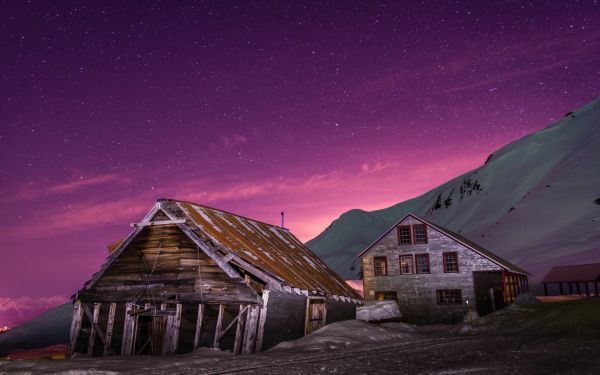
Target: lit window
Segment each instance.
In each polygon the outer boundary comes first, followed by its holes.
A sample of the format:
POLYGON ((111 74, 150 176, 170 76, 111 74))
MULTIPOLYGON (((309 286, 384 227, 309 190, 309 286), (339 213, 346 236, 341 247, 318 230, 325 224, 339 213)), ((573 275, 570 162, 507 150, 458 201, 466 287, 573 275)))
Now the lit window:
POLYGON ((453 253, 443 253, 443 260, 444 272, 449 273, 455 273, 459 272, 458 261, 458 257, 456 252, 451 252, 453 253))
POLYGON ((376 291, 375 294, 375 299, 378 300, 397 300, 397 292, 395 291, 376 291))
POLYGON ((411 231, 410 226, 399 226, 398 229, 398 241, 399 245, 408 245, 412 244, 411 233, 411 231))
POLYGON ((400 268, 401 274, 412 274, 413 272, 413 259, 412 255, 407 255, 409 256, 400 256, 400 268))
POLYGON ((460 289, 456 289, 454 290, 437 290, 437 301, 438 305, 462 305, 462 293, 460 289))
POLYGON ((422 224, 418 224, 420 225, 413 225, 413 229, 414 241, 415 244, 424 244, 428 243, 427 234, 427 230, 426 225, 422 224))
POLYGON ((387 258, 385 257, 375 257, 374 260, 374 272, 375 276, 386 276, 387 274, 387 258))
POLYGON ((418 254, 420 255, 415 255, 416 271, 417 274, 423 274, 430 273, 429 255, 427 254, 418 254))

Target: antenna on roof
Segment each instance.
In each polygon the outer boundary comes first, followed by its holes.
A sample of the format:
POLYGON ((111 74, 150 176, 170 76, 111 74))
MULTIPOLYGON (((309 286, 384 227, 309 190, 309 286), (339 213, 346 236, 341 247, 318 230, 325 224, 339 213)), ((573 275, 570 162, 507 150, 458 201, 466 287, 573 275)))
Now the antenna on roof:
POLYGON ((285 215, 283 211, 281 211, 281 227, 284 228, 284 215, 285 215))

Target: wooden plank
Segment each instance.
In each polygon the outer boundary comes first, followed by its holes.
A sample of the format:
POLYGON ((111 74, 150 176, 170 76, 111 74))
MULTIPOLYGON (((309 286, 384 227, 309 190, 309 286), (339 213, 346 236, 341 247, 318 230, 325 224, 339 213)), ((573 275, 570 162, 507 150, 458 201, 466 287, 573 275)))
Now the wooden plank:
POLYGON ((129 314, 130 311, 133 310, 134 303, 130 302, 126 304, 125 317, 122 342, 121 355, 131 355, 133 350, 134 335, 135 323, 137 318, 134 316, 129 314))
POLYGON ((260 311, 260 315, 258 327, 257 338, 256 343, 255 352, 259 352, 262 350, 262 346, 264 337, 264 330, 266 321, 268 304, 269 297, 270 291, 264 289, 262 297, 263 301, 263 306, 260 311))
MULTIPOLYGON (((94 306, 93 314, 92 319, 91 318, 92 324, 88 345, 88 353, 87 351, 88 356, 92 356, 93 354, 93 350, 95 342, 95 337, 98 330, 97 330, 99 314, 101 305, 100 303, 95 303, 94 306)), ((88 309, 86 308, 84 304, 84 309, 88 309)))
POLYGON ((181 322, 182 308, 182 304, 178 303, 176 306, 176 313, 174 317, 173 316, 172 328, 173 332, 171 345, 171 349, 169 354, 173 354, 177 353, 178 347, 179 338, 179 334, 181 322))
POLYGON ((219 307, 217 322, 215 332, 213 344, 213 348, 219 349, 220 343, 221 332, 223 320, 223 317, 225 306, 226 305, 220 304, 219 307))
POLYGON ((236 332, 234 343, 233 354, 240 354, 241 352, 241 347, 243 335, 244 316, 244 312, 248 309, 248 306, 240 305, 240 310, 237 321, 236 332))
POLYGON ((113 331, 114 321, 116 309, 116 303, 111 303, 110 305, 107 325, 105 341, 104 342, 104 348, 103 355, 106 356, 110 355, 111 351, 111 344, 113 331))
POLYGON ((71 357, 75 354, 75 352, 80 334, 82 321, 83 317, 83 310, 81 306, 81 302, 77 301, 74 305, 73 317, 72 320, 70 334, 70 343, 69 347, 68 356, 71 357))
POLYGON ((198 310, 196 326, 195 331, 194 344, 193 348, 196 349, 200 346, 201 340, 201 335, 203 322, 204 314, 204 307, 203 303, 198 305, 198 310))
POLYGON ((258 317, 260 310, 260 306, 255 305, 250 307, 247 319, 242 349, 242 354, 250 354, 254 352, 255 345, 256 341, 256 335, 258 323, 258 317))
POLYGON ((131 223, 130 226, 138 228, 139 227, 153 226, 166 225, 182 223, 185 223, 185 219, 177 219, 175 220, 168 220, 150 221, 135 223, 131 223))

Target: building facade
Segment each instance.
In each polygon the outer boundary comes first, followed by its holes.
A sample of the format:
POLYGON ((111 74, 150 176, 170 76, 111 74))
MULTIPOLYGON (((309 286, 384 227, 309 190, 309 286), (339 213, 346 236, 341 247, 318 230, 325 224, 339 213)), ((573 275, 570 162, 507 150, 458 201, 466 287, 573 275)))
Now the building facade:
POLYGON ((364 293, 365 300, 384 299, 397 300, 403 316, 410 321, 420 323, 461 321, 470 308, 483 315, 501 308, 513 301, 517 295, 528 290, 527 272, 505 260, 458 234, 420 218, 413 214, 407 214, 358 256, 362 258, 364 293))
POLYGON ((357 304, 363 303, 359 295, 286 229, 190 202, 160 199, 140 223, 132 224, 134 230, 127 238, 109 247, 110 256, 102 267, 73 298, 75 306, 70 340, 69 355, 81 354, 93 356, 149 354, 159 355, 185 353, 200 347, 210 347, 242 354, 254 353, 269 348, 281 341, 299 338, 333 322, 355 318, 357 304))

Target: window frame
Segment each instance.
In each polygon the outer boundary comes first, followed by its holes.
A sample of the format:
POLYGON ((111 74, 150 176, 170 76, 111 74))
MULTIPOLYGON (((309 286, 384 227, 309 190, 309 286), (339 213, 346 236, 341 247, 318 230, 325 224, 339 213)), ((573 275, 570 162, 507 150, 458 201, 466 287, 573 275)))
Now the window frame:
POLYGON ((415 254, 414 256, 415 260, 414 259, 415 274, 431 274, 431 269, 430 258, 429 253, 423 253, 419 254, 415 254), (426 272, 419 272, 418 267, 418 259, 416 259, 420 257, 425 257, 427 260, 427 265, 428 271, 426 272))
POLYGON ((389 273, 387 258, 387 256, 377 256, 373 257, 373 264, 374 276, 387 276, 389 273), (378 274, 377 271, 377 263, 378 259, 379 261, 383 260, 384 262, 384 273, 382 274, 378 274))
POLYGON ((412 226, 410 225, 398 225, 397 227, 397 231, 398 245, 401 246, 408 246, 413 244, 413 235, 412 226), (401 237, 400 233, 401 229, 408 229, 408 238, 409 242, 405 243, 401 242, 401 237))
POLYGON ((459 273, 460 271, 459 263, 458 258, 458 252, 444 252, 442 253, 443 267, 444 273, 459 273), (448 255, 454 255, 456 260, 456 270, 452 271, 449 271, 447 268, 446 257, 448 255))
POLYGON ((411 229, 412 235, 412 241, 414 245, 428 244, 428 236, 427 225, 425 224, 413 224, 411 229), (415 228, 413 227, 423 227, 424 230, 425 242, 418 242, 416 241, 415 228))
POLYGON ((415 269, 414 268, 414 258, 412 254, 408 255, 400 255, 399 258, 399 264, 400 274, 403 275, 410 275, 414 274, 415 269), (410 260, 409 272, 403 272, 402 259, 404 258, 409 258, 410 260))
POLYGON ((462 290, 460 289, 440 289, 436 290, 436 299, 437 305, 448 306, 456 306, 463 305, 463 301, 462 290), (440 293, 450 293, 453 292, 458 292, 458 298, 454 300, 459 302, 457 303, 444 303, 444 301, 448 301, 449 299, 450 298, 442 299, 440 297, 440 293))

